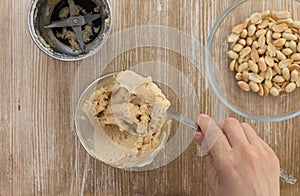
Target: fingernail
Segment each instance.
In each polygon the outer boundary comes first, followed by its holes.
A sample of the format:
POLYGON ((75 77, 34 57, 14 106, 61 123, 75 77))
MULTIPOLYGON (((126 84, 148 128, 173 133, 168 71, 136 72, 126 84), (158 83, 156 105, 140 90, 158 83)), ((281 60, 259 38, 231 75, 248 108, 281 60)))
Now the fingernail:
POLYGON ((200 114, 199 117, 203 118, 207 118, 210 117, 206 114, 200 114))
POLYGON ((203 140, 203 136, 200 132, 196 132, 194 135, 194 140, 198 145, 202 145, 201 144, 203 140))
POLYGON ((202 133, 200 132, 195 132, 194 135, 196 137, 201 137, 202 135, 202 133))

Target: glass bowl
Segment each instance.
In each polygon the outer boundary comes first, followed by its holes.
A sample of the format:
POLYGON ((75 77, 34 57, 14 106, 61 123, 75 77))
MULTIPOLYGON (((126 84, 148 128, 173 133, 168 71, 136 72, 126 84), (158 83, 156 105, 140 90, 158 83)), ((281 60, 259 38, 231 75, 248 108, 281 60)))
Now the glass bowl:
POLYGON ((300 114, 300 101, 298 101, 300 96, 300 90, 298 87, 293 93, 281 93, 278 97, 268 96, 260 96, 256 93, 252 92, 245 92, 238 87, 236 79, 234 77, 234 73, 230 71, 229 66, 231 60, 228 58, 227 53, 229 49, 228 37, 231 33, 232 28, 238 24, 240 24, 254 12, 262 12, 267 10, 282 11, 288 11, 291 13, 293 20, 300 20, 298 14, 300 10, 300 2, 296 0, 241 0, 235 2, 223 12, 214 25, 208 39, 205 54, 207 77, 213 89, 220 100, 229 108, 236 113, 244 117, 254 120, 271 122, 284 120, 292 118, 300 114))
MULTIPOLYGON (((110 137, 106 133, 106 132, 94 116, 88 112, 87 105, 88 101, 95 91, 101 88, 109 85, 116 81, 116 76, 119 72, 115 72, 107 74, 100 77, 90 84, 83 93, 77 106, 75 117, 75 121, 77 134, 81 142, 84 147, 89 153, 93 157, 102 161, 112 166, 120 168, 126 168, 135 166, 140 167, 147 165, 152 162, 156 154, 163 148, 170 133, 171 124, 171 120, 167 118, 166 122, 162 128, 162 133, 158 139, 158 143, 157 147, 152 150, 143 152, 141 151, 134 155, 131 150, 122 147, 117 144, 113 143, 110 137), (123 155, 127 153, 133 154, 128 157, 123 155), (135 156, 134 159, 130 156, 135 156)), ((114 137, 122 137, 123 133, 119 132, 119 136, 117 133, 114 137)))
MULTIPOLYGON (((87 152, 93 157, 109 165, 117 168, 134 170, 135 171, 140 171, 154 169, 165 165, 179 156, 186 148, 190 144, 194 134, 189 128, 175 122, 168 118, 162 128, 162 132, 158 139, 158 144, 154 149, 147 151, 133 154, 134 157, 128 156, 123 156, 127 153, 133 152, 113 142, 99 123, 87 110, 87 102, 95 91, 98 89, 109 85, 116 81, 116 75, 120 72, 118 71, 110 73, 106 74, 99 77, 86 87, 80 98, 75 111, 75 118, 76 132, 81 143, 87 152)), ((174 96, 177 97, 180 103, 190 103, 188 104, 181 105, 181 112, 188 116, 192 116, 193 119, 196 119, 199 112, 198 109, 194 109, 192 108, 199 105, 193 101, 197 101, 197 97, 193 92, 192 88, 187 84, 182 87, 188 90, 190 97, 183 97, 178 95, 181 94, 181 90, 175 88, 178 86, 177 82, 172 82, 168 85, 175 92, 164 91, 166 82, 165 79, 160 80, 146 70, 151 67, 155 74, 155 67, 148 64, 143 64, 132 69, 132 70, 144 76, 153 76, 153 82, 157 84, 162 90, 171 103, 172 107, 178 104, 174 104, 174 96)), ((169 67, 166 78, 174 77, 181 81, 186 80, 176 69, 169 67)), ((117 137, 122 137, 121 132, 117 137)))

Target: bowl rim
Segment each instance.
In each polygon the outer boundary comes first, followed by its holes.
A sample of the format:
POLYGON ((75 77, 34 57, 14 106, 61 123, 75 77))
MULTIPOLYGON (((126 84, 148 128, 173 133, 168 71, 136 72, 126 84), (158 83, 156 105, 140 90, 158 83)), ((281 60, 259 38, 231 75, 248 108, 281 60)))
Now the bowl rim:
MULTIPOLYGON (((86 142, 83 138, 81 134, 81 130, 79 129, 79 125, 77 119, 78 114, 80 109, 80 103, 81 103, 83 99, 89 91, 89 89, 98 83, 99 81, 108 77, 114 76, 115 74, 116 73, 112 72, 103 75, 95 79, 85 87, 79 98, 79 99, 77 102, 75 111, 74 116, 75 131, 77 136, 78 137, 80 142, 88 154, 89 154, 94 158, 98 160, 99 160, 93 152, 86 146, 86 142)), ((102 160, 101 162, 103 162, 102 160)))
POLYGON ((237 114, 243 117, 245 117, 251 120, 253 120, 265 122, 276 122, 291 119, 300 115, 300 108, 299 110, 288 115, 282 115, 270 117, 254 116, 243 112, 233 105, 228 102, 221 94, 213 82, 212 77, 210 70, 210 66, 209 66, 212 60, 210 57, 210 50, 213 37, 218 27, 227 15, 229 13, 235 8, 239 5, 250 0, 236 0, 235 2, 230 5, 229 6, 229 7, 225 9, 217 19, 212 28, 209 34, 209 35, 205 49, 205 59, 206 75, 209 82, 214 92, 217 96, 220 101, 228 108, 237 114))

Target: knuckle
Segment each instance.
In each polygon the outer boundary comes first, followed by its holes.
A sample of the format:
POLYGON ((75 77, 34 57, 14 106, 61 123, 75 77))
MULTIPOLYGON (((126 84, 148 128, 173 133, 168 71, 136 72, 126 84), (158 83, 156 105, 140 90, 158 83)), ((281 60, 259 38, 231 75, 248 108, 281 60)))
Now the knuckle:
POLYGON ((252 146, 248 145, 246 145, 248 146, 244 145, 242 146, 241 147, 241 153, 245 155, 243 156, 245 156, 250 159, 257 159, 259 155, 252 146))
POLYGON ((280 167, 280 163, 279 159, 275 153, 273 153, 273 155, 270 160, 275 167, 278 168, 280 167))
POLYGON ((238 123, 240 122, 236 119, 231 117, 226 119, 225 118, 224 125, 229 124, 238 123))
POLYGON ((250 170, 254 170, 258 168, 259 166, 260 168, 261 163, 261 159, 260 154, 256 152, 257 151, 250 149, 252 150, 249 150, 244 152, 245 160, 250 168, 252 169, 250 170))
POLYGON ((220 159, 218 164, 220 169, 223 170, 223 169, 232 170, 234 169, 236 161, 235 162, 231 156, 229 157, 228 157, 225 159, 220 159))
POLYGON ((245 122, 242 122, 241 125, 246 128, 251 128, 253 127, 249 124, 245 122))

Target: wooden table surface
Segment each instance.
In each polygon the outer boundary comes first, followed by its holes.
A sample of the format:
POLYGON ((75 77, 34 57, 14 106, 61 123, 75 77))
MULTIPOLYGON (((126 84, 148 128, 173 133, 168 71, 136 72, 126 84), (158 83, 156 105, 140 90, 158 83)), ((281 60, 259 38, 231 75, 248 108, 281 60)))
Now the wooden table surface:
MULTIPOLYGON (((76 105, 72 96, 72 89, 76 74, 81 65, 90 61, 68 62, 63 62, 50 58, 39 50, 32 41, 27 29, 27 13, 30 1, 9 0, 0 2, 2 30, 0 34, 1 51, 0 56, 0 188, 0 195, 208 195, 206 185, 202 159, 197 154, 196 144, 192 144, 180 157, 162 168, 143 172, 133 172, 116 169, 100 162, 89 156, 81 145, 76 135, 72 108, 76 105)), ((219 15, 231 4, 234 0, 218 0, 214 1, 204 0, 110 0, 114 19, 113 33, 128 28, 143 25, 161 25, 171 27, 187 33, 198 39, 201 43, 205 44, 211 28, 219 15)), ((249 122, 258 130, 258 134, 275 150, 281 162, 281 166, 300 179, 299 129, 300 117, 286 121, 273 123, 253 122, 238 116, 228 111, 229 115, 236 117, 241 120, 249 122)), ((281 182, 281 195, 300 195, 300 184, 289 185, 281 182)), ((111 63, 117 65, 140 61, 135 59, 141 57, 124 53, 111 63)), ((206 101, 207 105, 205 112, 210 113, 209 106, 213 101, 206 101)), ((185 62, 175 55, 173 61, 185 62)), ((148 54, 143 54, 146 60, 148 54)))

